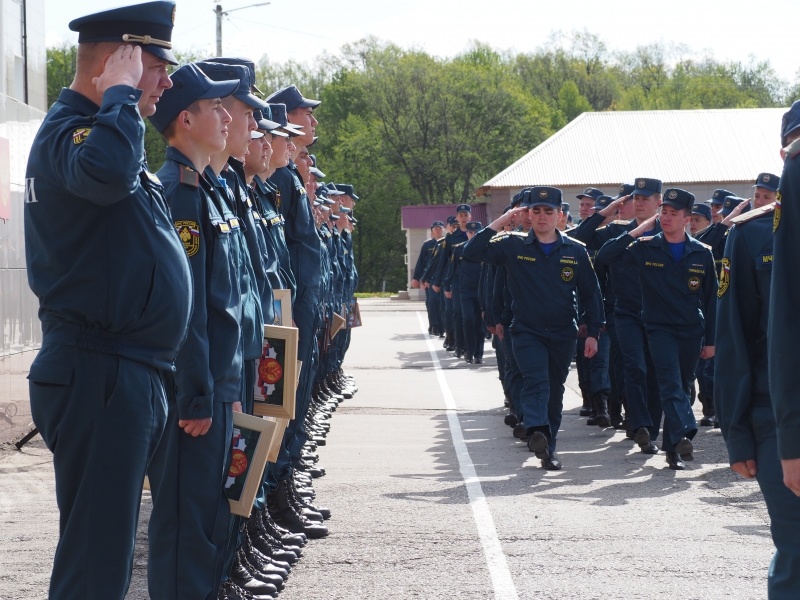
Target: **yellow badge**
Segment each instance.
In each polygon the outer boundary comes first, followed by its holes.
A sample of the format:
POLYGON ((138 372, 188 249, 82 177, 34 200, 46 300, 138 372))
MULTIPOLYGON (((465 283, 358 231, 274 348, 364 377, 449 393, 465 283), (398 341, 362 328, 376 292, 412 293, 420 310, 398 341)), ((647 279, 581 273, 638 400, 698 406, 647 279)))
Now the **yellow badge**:
POLYGON ((73 132, 72 137, 73 144, 78 145, 82 144, 87 138, 90 132, 91 132, 91 128, 78 128, 73 132))
POLYGON ((191 257, 197 253, 200 247, 200 231, 197 222, 193 221, 175 221, 175 226, 182 243, 188 256, 191 257))
POLYGON ((276 206, 278 210, 280 210, 282 202, 281 193, 278 189, 275 193, 276 202, 276 206))
POLYGON ((718 298, 720 298, 725 294, 729 287, 730 273, 730 258, 724 257, 721 262, 720 276, 719 281, 718 294, 718 298))
POLYGON ((563 281, 568 282, 572 280, 574 276, 575 272, 572 267, 564 267, 561 271, 561 277, 563 281))
POLYGON ((690 276, 688 282, 688 286, 691 291, 697 291, 700 287, 701 281, 699 277, 697 276, 690 276))
POLYGON ((775 204, 773 218, 773 232, 776 231, 779 225, 781 216, 781 209, 782 195, 780 191, 777 194, 775 204))

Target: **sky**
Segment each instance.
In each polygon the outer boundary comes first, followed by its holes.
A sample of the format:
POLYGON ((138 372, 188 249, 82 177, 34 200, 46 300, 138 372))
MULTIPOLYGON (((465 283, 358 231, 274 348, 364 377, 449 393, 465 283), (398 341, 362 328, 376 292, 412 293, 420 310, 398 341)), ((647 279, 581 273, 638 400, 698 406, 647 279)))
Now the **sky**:
MULTIPOLYGON (((266 53, 272 63, 292 59, 309 64, 324 52, 336 54, 342 45, 371 35, 406 48, 418 48, 438 57, 449 57, 463 51, 475 40, 499 50, 530 52, 545 47, 553 32, 587 31, 599 36, 611 51, 631 49, 654 42, 687 46, 689 51, 679 55, 684 58, 712 57, 721 61, 769 61, 779 76, 792 85, 798 78, 800 59, 793 33, 781 34, 780 24, 800 22, 799 0, 764 0, 754 3, 737 0, 673 0, 669 3, 642 2, 638 0, 487 0, 273 0, 266 6, 250 6, 264 0, 220 0, 223 11, 231 11, 223 20, 223 54, 248 57, 256 61, 266 53)), ((178 0, 173 43, 175 49, 211 56, 215 54, 216 4, 213 0, 178 0)), ((67 29, 70 19, 127 3, 123 0, 46 0, 46 45, 77 41, 77 35, 67 29)))

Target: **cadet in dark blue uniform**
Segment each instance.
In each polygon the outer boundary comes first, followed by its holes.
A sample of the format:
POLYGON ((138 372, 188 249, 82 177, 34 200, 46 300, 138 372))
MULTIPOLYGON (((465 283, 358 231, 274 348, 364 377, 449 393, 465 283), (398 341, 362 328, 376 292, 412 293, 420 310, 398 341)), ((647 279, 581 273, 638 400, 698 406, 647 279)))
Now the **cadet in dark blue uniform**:
POLYGON ((597 341, 603 322, 602 297, 597 280, 584 245, 565 236, 555 228, 560 217, 561 190, 549 187, 533 187, 523 202, 523 206, 506 213, 470 240, 465 248, 464 255, 467 259, 505 265, 508 270, 508 284, 513 300, 514 319, 510 328, 515 356, 524 379, 520 401, 530 450, 534 452, 546 469, 559 469, 562 463, 555 457, 556 437, 561 422, 564 385, 575 350, 579 301, 584 312, 587 329, 585 354, 589 359, 597 352, 597 341), (526 236, 512 232, 494 237, 513 216, 529 210, 532 228, 526 236))
POLYGON ((142 487, 146 469, 166 422, 165 374, 171 371, 178 351, 185 338, 192 304, 192 284, 188 260, 169 213, 158 179, 147 170, 143 148, 144 125, 140 117, 154 115, 159 95, 171 86, 166 66, 177 63, 170 44, 175 3, 157 1, 97 13, 71 22, 70 29, 79 32, 77 72, 70 89, 63 89, 43 122, 32 146, 26 174, 25 235, 28 281, 39 300, 44 344, 29 371, 32 417, 48 448, 53 452, 60 535, 50 582, 49 599, 92 598, 122 600, 129 585, 142 487))
POLYGON ((599 217, 593 217, 587 221, 585 230, 583 223, 572 235, 588 241, 591 246, 601 245, 594 262, 600 267, 609 266, 609 279, 614 298, 614 321, 615 335, 622 357, 626 415, 625 424, 629 437, 634 438, 644 454, 655 454, 658 450, 654 443, 659 434, 662 410, 655 375, 655 371, 642 318, 642 294, 639 275, 631 257, 623 250, 631 242, 627 233, 649 220, 653 227, 646 235, 654 235, 661 231, 658 221, 652 221, 661 201, 662 182, 657 179, 640 177, 635 179, 629 194, 620 197, 599 213, 599 217), (599 223, 599 218, 611 216, 615 210, 627 209, 630 204, 633 219, 614 221, 592 233, 590 225, 599 223), (616 243, 620 238, 628 238, 626 242, 616 243))
MULTIPOLYGON (((465 359, 467 363, 482 364, 483 360, 485 337, 483 326, 482 309, 482 304, 479 292, 483 264, 463 258, 463 252, 457 268, 460 272, 460 296, 465 352, 465 359)), ((467 222, 466 231, 468 239, 472 239, 483 226, 480 222, 467 222)))
MULTIPOLYGON (((785 486, 778 453, 775 419, 770 398, 768 366, 767 332, 773 256, 773 228, 775 203, 754 209, 735 219, 727 240, 719 291, 716 350, 717 364, 721 366, 716 379, 715 402, 732 469, 745 478, 756 478, 762 491, 770 515, 772 538, 776 548, 768 576, 768 597, 772 600, 798 598, 800 594, 800 499, 785 486)), ((778 186, 778 177, 770 174, 770 180, 778 186)))
POLYGON ((428 315, 429 327, 429 334, 438 335, 444 331, 440 320, 440 313, 435 292, 431 289, 429 284, 425 283, 421 283, 423 275, 426 271, 433 260, 438 241, 442 238, 444 231, 444 223, 440 221, 436 221, 430 226, 431 238, 425 241, 422 246, 420 252, 414 271, 411 283, 411 287, 417 289, 421 287, 425 289, 426 305, 426 310, 428 315))
POLYGON ((238 265, 231 260, 229 214, 202 174, 212 154, 224 150, 230 117, 219 99, 236 91, 240 81, 212 82, 192 63, 175 71, 171 77, 174 85, 161 96, 158 113, 150 118, 156 129, 165 136, 169 145, 164 166, 158 171, 176 230, 181 238, 192 269, 194 304, 187 339, 176 358, 175 393, 170 395, 167 427, 148 470, 154 505, 149 526, 150 553, 148 563, 149 594, 152 599, 215 598, 220 584, 228 539, 229 505, 223 489, 227 476, 232 425, 232 403, 240 401, 242 359, 240 323, 241 309, 238 291, 238 265))
MULTIPOLYGON (((457 214, 454 219, 455 229, 445 236, 441 251, 437 253, 436 260, 432 268, 431 284, 435 292, 439 293, 442 289, 446 272, 451 260, 452 251, 455 245, 466 241, 466 223, 470 220, 471 208, 468 204, 457 205, 457 214)), ((444 324, 446 332, 445 349, 457 351, 461 349, 462 339, 460 316, 460 308, 458 309, 459 319, 458 325, 455 321, 455 307, 451 297, 444 293, 444 324)))
MULTIPOLYGON (((626 252, 639 272, 642 292, 642 318, 647 334, 648 346, 654 363, 659 392, 665 417, 663 437, 663 445, 669 467, 676 470, 685 468, 684 460, 693 460, 692 440, 698 429, 691 407, 690 392, 698 359, 712 357, 714 352, 717 282, 713 259, 710 249, 685 233, 695 196, 683 190, 672 188, 665 191, 658 215, 662 231, 654 236, 642 236, 655 225, 655 215, 628 233, 607 243, 598 254, 599 261, 603 253, 626 252)), ((641 427, 636 433, 638 437, 647 431, 641 427)))
MULTIPOLYGON (((794 350, 798 337, 798 324, 795 317, 800 296, 798 288, 797 267, 800 257, 797 241, 800 230, 800 112, 800 101, 796 101, 783 117, 781 133, 782 154, 784 162, 774 213, 774 237, 772 277, 767 335, 769 366, 769 386, 772 404, 775 415, 778 455, 781 461, 784 484, 796 495, 800 495, 800 407, 797 401, 797 392, 800 387, 800 375, 794 350)), ((780 563, 774 562, 770 574, 790 586, 799 582, 797 550, 792 549, 785 562, 782 556, 780 563), (783 571, 778 571, 778 567, 786 567, 783 571)), ((788 533, 787 543, 797 543, 798 535, 793 531, 788 533)), ((792 506, 780 517, 797 516, 797 509, 792 506)), ((797 592, 793 591, 780 598, 797 597, 797 592)))

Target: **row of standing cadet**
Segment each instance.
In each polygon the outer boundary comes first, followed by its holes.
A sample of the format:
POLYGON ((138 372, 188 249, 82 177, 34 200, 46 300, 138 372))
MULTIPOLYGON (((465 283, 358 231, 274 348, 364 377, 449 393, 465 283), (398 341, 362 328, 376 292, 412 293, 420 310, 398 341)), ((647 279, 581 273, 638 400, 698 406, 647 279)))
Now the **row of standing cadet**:
POLYGON ((154 501, 148 532, 148 590, 151 598, 271 598, 279 592, 308 538, 325 537, 330 510, 315 505, 311 479, 324 474, 314 450, 325 443, 331 411, 357 388, 341 367, 350 339, 348 327, 331 340, 332 313, 349 315, 358 279, 352 252, 353 207, 358 198, 351 185, 320 184, 306 148, 316 141, 313 111, 320 101, 307 99, 292 85, 264 98, 255 85, 255 65, 247 59, 219 57, 183 66, 168 77, 167 66, 177 64, 170 42, 176 3, 157 1, 87 15, 69 24, 79 35, 77 75, 48 113, 32 147, 26 177, 25 232, 29 282, 39 299, 44 343, 29 372, 32 417, 53 454, 61 531, 48 593, 51 598, 123 598, 129 585, 142 482, 147 473, 154 501), (232 517, 225 491, 230 466, 234 411, 252 412, 263 345, 263 324, 275 322, 274 289, 291 289, 293 319, 299 331, 298 357, 303 363, 297 388, 295 417, 285 430, 277 462, 269 464, 250 518, 232 517), (154 176, 143 155, 143 117, 147 117, 168 142, 165 165, 154 176), (70 235, 56 235, 54 230, 70 216, 70 235))

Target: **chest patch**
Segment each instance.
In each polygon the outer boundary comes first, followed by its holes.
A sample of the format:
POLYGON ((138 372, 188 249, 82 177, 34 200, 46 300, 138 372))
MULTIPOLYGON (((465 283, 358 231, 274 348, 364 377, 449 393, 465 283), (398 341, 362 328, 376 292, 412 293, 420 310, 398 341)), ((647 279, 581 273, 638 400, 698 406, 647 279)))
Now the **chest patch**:
POLYGON ((688 286, 691 291, 696 291, 700 288, 701 282, 700 277, 696 275, 691 275, 688 280, 688 286))
POLYGON ((561 277, 563 281, 567 282, 571 281, 574 277, 575 271, 573 267, 564 267, 561 271, 561 277))

